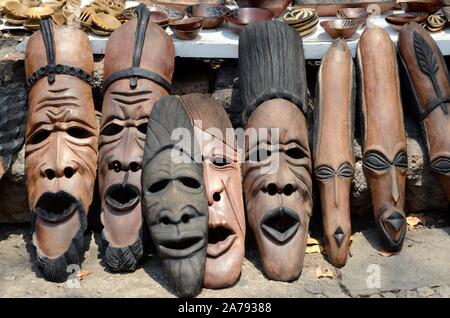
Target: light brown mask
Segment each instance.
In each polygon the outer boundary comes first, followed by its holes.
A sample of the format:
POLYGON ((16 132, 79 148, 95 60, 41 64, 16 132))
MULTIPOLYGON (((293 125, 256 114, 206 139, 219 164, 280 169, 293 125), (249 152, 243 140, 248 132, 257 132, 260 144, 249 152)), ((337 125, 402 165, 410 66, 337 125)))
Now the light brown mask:
MULTIPOLYGON (((99 186, 102 203, 102 211, 101 218, 104 228, 102 235, 104 246, 104 260, 113 271, 130 271, 135 270, 137 263, 143 254, 141 192, 141 167, 149 114, 160 97, 168 95, 168 90, 158 82, 145 78, 132 79, 132 75, 119 78, 106 87, 103 103, 99 150, 99 186)), ((172 41, 158 25, 146 22, 145 17, 141 12, 141 19, 136 18, 122 26, 111 35, 106 48, 104 77, 105 81, 133 66, 151 72, 161 77, 170 84, 174 68, 174 49, 172 41), (135 57, 139 52, 139 46, 136 39, 140 37, 142 48, 138 62, 135 66, 135 57)), ((141 10, 147 10, 144 5, 141 10)))
POLYGON ((288 281, 295 279, 301 274, 308 233, 309 222, 312 211, 312 200, 311 159, 308 142, 307 124, 303 113, 295 104, 283 99, 274 99, 263 103, 251 115, 245 127, 247 135, 251 134, 251 130, 268 129, 267 138, 252 138, 246 137, 245 147, 246 151, 245 162, 243 167, 245 199, 249 224, 255 236, 265 273, 270 278, 275 280, 288 281), (279 139, 273 134, 277 128, 279 133, 279 139), (264 172, 271 164, 273 168, 267 170, 268 174, 264 172))
POLYGON ((208 241, 204 286, 208 288, 222 288, 230 286, 235 283, 240 274, 245 252, 245 220, 240 165, 238 157, 236 138, 234 131, 227 114, 219 102, 206 95, 194 94, 179 97, 193 122, 195 135, 202 154, 204 180, 209 207, 209 226, 208 241))
POLYGON ((398 47, 406 67, 407 73, 405 74, 408 79, 418 120, 420 121, 426 139, 431 166, 437 177, 449 201, 450 201, 450 83, 450 76, 445 61, 439 48, 434 40, 421 26, 415 23, 411 23, 404 26, 399 35, 399 42, 398 47))
POLYGON ((354 67, 351 54, 344 40, 336 39, 324 57, 319 71, 317 96, 316 97, 314 137, 314 166, 315 176, 319 186, 323 220, 325 246, 328 260, 335 266, 342 267, 346 263, 351 234, 350 207, 350 195, 351 181, 354 171, 353 140, 354 94, 354 67))
MULTIPOLYGON (((92 201, 96 172, 98 135, 90 84, 74 75, 58 74, 37 79, 35 72, 43 66, 59 64, 75 67, 89 75, 93 73, 93 56, 88 38, 84 32, 64 26, 53 26, 53 38, 48 42, 53 44, 54 60, 49 62, 44 43, 44 38, 41 31, 35 33, 29 40, 26 51, 25 68, 31 89, 29 93, 29 114, 26 135, 26 174, 29 205, 34 213, 33 218, 33 244, 35 248, 36 260, 46 279, 54 281, 64 281, 69 273, 66 266, 80 263, 81 259, 83 233, 86 228, 86 214, 92 201)), ((45 25, 46 30, 51 30, 51 21, 45 25)))
POLYGON ((391 251, 401 250, 406 228, 404 207, 405 197, 405 179, 407 167, 406 140, 401 99, 397 60, 395 47, 387 32, 380 28, 371 28, 365 30, 360 39, 357 55, 361 81, 362 115, 364 119, 364 147, 363 156, 364 170, 370 183, 374 215, 382 235, 384 248, 391 251))

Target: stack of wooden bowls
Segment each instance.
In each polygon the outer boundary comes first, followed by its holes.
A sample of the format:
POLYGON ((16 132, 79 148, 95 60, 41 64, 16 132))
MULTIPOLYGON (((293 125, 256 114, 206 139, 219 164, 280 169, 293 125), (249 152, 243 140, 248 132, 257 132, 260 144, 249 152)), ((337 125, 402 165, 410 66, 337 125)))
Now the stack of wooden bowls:
POLYGON ((283 16, 283 21, 296 30, 300 35, 300 36, 305 37, 312 34, 316 31, 319 21, 319 17, 318 17, 315 9, 307 8, 301 8, 303 9, 298 9, 291 11, 287 13, 283 16))
POLYGON ((427 19, 425 26, 426 29, 431 32, 438 32, 446 28, 448 24, 448 19, 446 15, 438 14, 433 14, 435 15, 430 15, 427 19))
POLYGON ((3 8, 4 17, 7 22, 12 25, 23 25, 23 24, 28 18, 25 12, 29 7, 17 1, 8 1, 4 3, 3 8))
POLYGON ((192 40, 196 38, 202 29, 203 17, 193 17, 191 18, 183 19, 179 20, 169 23, 170 28, 176 37, 183 40, 192 40))
POLYGON ((90 30, 95 34, 102 36, 108 36, 114 31, 121 26, 121 22, 115 17, 111 15, 104 13, 97 13, 92 15, 92 25, 90 26, 90 30))

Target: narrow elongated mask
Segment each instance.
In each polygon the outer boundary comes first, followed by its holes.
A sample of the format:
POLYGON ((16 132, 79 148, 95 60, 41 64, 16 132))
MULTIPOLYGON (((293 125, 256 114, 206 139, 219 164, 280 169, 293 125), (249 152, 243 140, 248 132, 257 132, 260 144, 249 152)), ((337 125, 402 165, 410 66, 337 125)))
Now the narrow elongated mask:
POLYGON ((99 150, 99 186, 102 203, 101 219, 104 226, 102 234, 104 249, 103 257, 108 267, 114 271, 134 271, 144 252, 143 239, 141 196, 141 168, 148 118, 155 102, 161 97, 168 95, 174 67, 174 49, 172 41, 164 31, 156 24, 149 22, 149 12, 144 4, 137 7, 138 17, 128 22, 113 33, 108 40, 105 57, 104 80, 103 88, 104 92, 99 150))
POLYGON ((206 95, 193 94, 179 97, 185 107, 194 125, 194 133, 202 154, 203 172, 209 207, 209 231, 204 286, 208 288, 222 288, 230 286, 235 283, 240 274, 245 252, 245 219, 240 165, 235 132, 225 111, 219 102, 206 95))
POLYGON ((27 188, 29 205, 32 210, 32 237, 34 260, 46 279, 53 281, 64 281, 71 272, 69 265, 80 266, 83 252, 83 234, 87 226, 86 215, 92 200, 96 173, 98 135, 91 89, 93 68, 93 55, 87 35, 83 31, 63 26, 56 26, 49 20, 42 20, 41 30, 32 35, 28 41, 25 58, 25 68, 29 93, 29 112, 26 135, 26 166, 27 188))

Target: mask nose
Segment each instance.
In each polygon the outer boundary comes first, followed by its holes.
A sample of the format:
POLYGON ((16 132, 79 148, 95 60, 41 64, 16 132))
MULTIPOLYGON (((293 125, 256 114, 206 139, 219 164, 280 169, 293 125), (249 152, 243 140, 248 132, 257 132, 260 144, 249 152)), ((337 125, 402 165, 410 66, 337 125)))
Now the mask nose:
POLYGON ((212 171, 207 167, 204 170, 204 176, 206 192, 207 192, 208 202, 209 206, 212 206, 215 202, 219 202, 222 198, 224 194, 224 185, 222 179, 223 178, 218 178, 217 175, 215 177, 212 171))
POLYGON ((47 162, 47 164, 43 165, 41 169, 41 175, 46 178, 50 180, 57 178, 71 178, 75 174, 76 174, 80 167, 79 163, 75 159, 74 161, 72 155, 72 150, 68 147, 67 147, 59 136, 57 136, 58 142, 50 149, 48 154, 50 159, 47 162))
POLYGON ((114 170, 116 172, 130 172, 128 171, 136 172, 141 169, 141 164, 143 152, 142 148, 137 144, 136 127, 128 127, 126 133, 123 137, 120 145, 117 146, 118 150, 115 155, 111 157, 108 164, 110 170, 114 170))
POLYGON ((394 201, 396 203, 398 202, 400 197, 398 181, 396 172, 395 168, 391 168, 391 175, 392 185, 391 194, 394 201))
POLYGON ((159 223, 161 223, 165 225, 177 225, 182 223, 187 224, 194 218, 195 218, 195 214, 187 211, 186 212, 178 213, 166 210, 166 211, 161 212, 160 216, 159 217, 159 223))
POLYGON ((296 189, 293 184, 289 183, 285 184, 277 183, 273 182, 275 183, 270 183, 262 190, 271 196, 278 195, 283 195, 290 196, 296 189))

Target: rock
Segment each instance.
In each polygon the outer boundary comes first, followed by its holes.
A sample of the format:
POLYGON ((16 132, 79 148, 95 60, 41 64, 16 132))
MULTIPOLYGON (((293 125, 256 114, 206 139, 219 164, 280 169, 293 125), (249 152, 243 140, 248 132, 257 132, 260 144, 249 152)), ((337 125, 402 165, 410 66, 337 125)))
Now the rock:
POLYGON ((215 90, 213 94, 212 95, 213 98, 219 101, 227 112, 229 111, 231 104, 232 96, 232 92, 233 90, 229 88, 224 88, 226 89, 215 90))
POLYGON ((430 297, 436 294, 435 293, 432 288, 426 287, 419 287, 421 288, 417 288, 417 290, 418 294, 422 297, 430 297))
POLYGON ((372 294, 374 295, 370 295, 369 298, 381 298, 383 297, 379 294, 372 294))
POLYGON ((448 285, 444 286, 441 286, 436 288, 435 291, 437 295, 443 298, 450 298, 450 286, 446 286, 448 285))
POLYGON ((395 294, 392 292, 386 292, 382 294, 383 298, 397 298, 396 294, 395 294))

